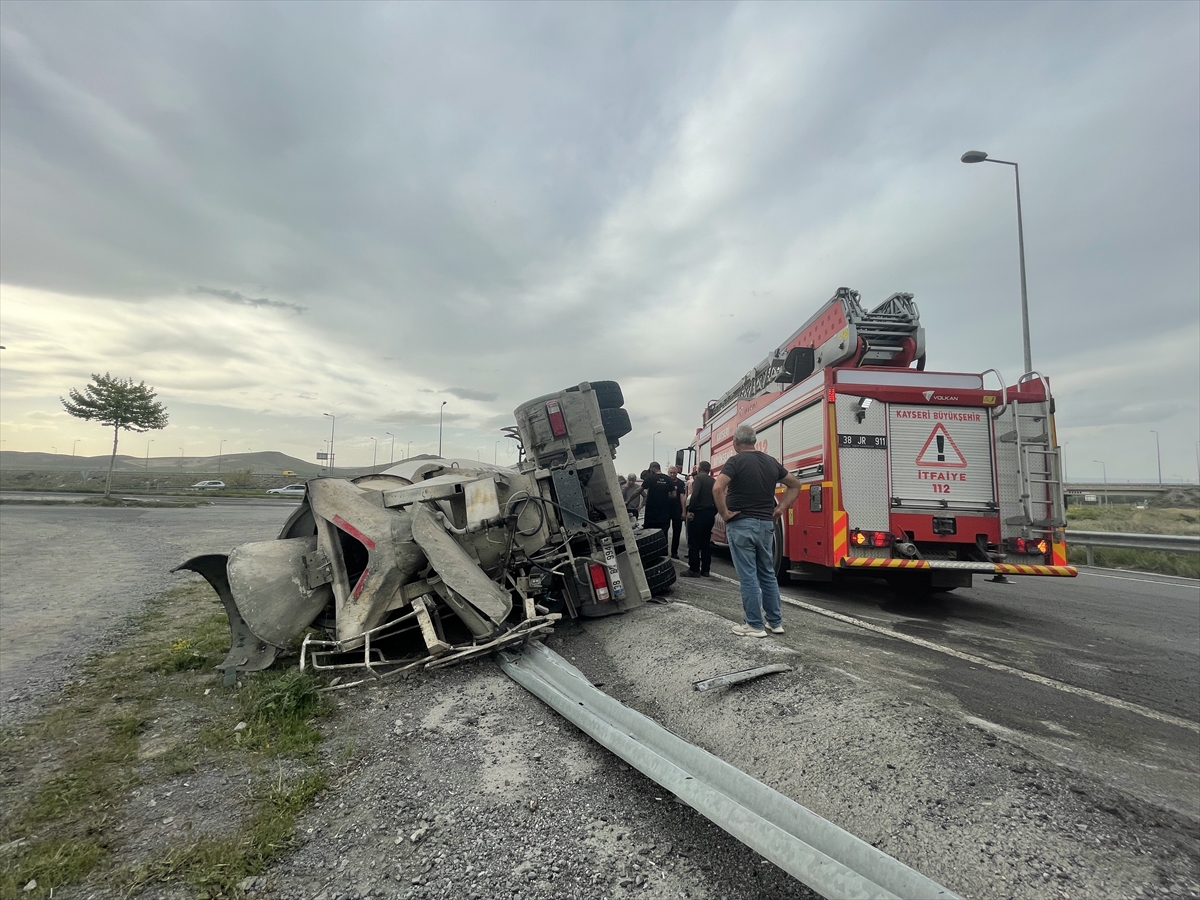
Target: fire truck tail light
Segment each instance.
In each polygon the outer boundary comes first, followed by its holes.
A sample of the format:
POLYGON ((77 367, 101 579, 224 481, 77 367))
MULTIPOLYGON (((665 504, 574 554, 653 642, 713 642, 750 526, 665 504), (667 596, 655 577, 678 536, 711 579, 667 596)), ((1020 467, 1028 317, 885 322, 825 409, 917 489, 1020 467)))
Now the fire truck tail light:
POLYGON ((827 394, 827 401, 830 403, 836 403, 836 390, 833 388, 829 388, 827 394))
POLYGON ((1007 541, 1008 549, 1012 552, 1019 554, 1044 555, 1048 552, 1048 545, 1045 539, 1035 540, 1020 538, 1014 538, 1007 541))
POLYGON ((593 563, 589 565, 590 578, 598 601, 605 602, 610 599, 610 591, 608 583, 607 573, 605 567, 599 564, 593 563))
POLYGON ((879 531, 862 531, 854 528, 850 535, 850 544, 856 547, 871 548, 885 548, 891 546, 895 540, 894 536, 889 532, 879 531))
POLYGON ((551 400, 546 403, 546 409, 552 432, 555 437, 564 437, 567 433, 567 429, 564 417, 561 411, 559 402, 555 400, 551 400))

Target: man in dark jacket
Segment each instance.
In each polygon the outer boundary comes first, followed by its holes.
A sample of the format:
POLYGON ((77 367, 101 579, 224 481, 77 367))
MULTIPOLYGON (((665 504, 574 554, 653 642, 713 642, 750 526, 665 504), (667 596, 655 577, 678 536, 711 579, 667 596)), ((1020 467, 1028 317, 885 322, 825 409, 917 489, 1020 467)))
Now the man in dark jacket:
POLYGON ((687 505, 689 568, 681 574, 686 577, 709 576, 711 557, 711 535, 717 511, 713 495, 714 478, 710 474, 712 465, 707 461, 702 461, 689 484, 687 505))
POLYGON ((746 623, 733 628, 734 634, 759 638, 768 635, 764 625, 773 633, 783 633, 781 602, 774 564, 775 521, 781 518, 798 496, 802 483, 771 456, 755 449, 757 437, 753 428, 742 425, 734 433, 734 455, 724 463, 714 485, 713 493, 718 512, 726 524, 727 540, 738 576, 746 623), (786 487, 778 506, 775 501, 775 486, 780 483, 786 487))

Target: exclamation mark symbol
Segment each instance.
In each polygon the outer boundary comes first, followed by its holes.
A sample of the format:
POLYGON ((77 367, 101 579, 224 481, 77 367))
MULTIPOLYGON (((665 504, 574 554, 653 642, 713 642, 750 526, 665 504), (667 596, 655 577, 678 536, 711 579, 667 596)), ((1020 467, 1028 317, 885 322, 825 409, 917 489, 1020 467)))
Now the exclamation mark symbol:
POLYGON ((936 438, 938 452, 937 457, 938 462, 945 462, 945 440, 944 436, 939 434, 936 438))

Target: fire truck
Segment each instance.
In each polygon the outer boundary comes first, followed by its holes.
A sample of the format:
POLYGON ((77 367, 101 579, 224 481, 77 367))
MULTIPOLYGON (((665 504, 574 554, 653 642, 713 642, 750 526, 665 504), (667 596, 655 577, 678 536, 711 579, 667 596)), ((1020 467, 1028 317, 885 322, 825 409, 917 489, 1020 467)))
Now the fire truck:
MULTIPOLYGON (((971 586, 973 575, 1076 576, 1067 559, 1061 465, 1054 424, 1054 403, 1047 378, 1030 371, 1010 386, 994 368, 978 373, 926 371, 925 335, 912 293, 895 293, 867 312, 857 291, 842 287, 817 313, 719 399, 708 402, 691 448, 693 461, 709 461, 715 476, 732 453, 735 428, 749 424, 758 436, 757 448, 781 461, 804 485, 797 500, 778 522, 775 545, 777 572, 796 580, 829 581, 838 573, 882 575, 900 593, 923 593, 971 586)), ((725 544, 724 523, 718 517, 713 542, 725 544)))

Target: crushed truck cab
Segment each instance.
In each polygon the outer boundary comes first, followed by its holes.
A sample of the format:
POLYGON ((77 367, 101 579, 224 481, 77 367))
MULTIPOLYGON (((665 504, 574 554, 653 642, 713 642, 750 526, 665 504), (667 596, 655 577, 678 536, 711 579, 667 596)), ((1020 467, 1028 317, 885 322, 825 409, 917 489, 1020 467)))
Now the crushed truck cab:
POLYGON ((519 443, 521 460, 515 468, 431 457, 408 460, 383 472, 354 479, 319 478, 308 481, 305 497, 274 540, 241 545, 228 554, 192 558, 177 568, 198 572, 210 582, 226 608, 232 635, 230 652, 220 667, 231 682, 238 672, 264 669, 303 635, 301 667, 364 668, 378 677, 419 666, 436 667, 508 647, 549 632, 562 617, 603 617, 639 606, 674 582, 675 568, 656 559, 666 551, 661 531, 637 532, 626 513, 613 460, 614 450, 631 426, 616 382, 584 383, 522 404, 507 434, 519 443))

